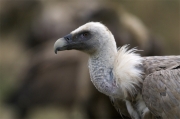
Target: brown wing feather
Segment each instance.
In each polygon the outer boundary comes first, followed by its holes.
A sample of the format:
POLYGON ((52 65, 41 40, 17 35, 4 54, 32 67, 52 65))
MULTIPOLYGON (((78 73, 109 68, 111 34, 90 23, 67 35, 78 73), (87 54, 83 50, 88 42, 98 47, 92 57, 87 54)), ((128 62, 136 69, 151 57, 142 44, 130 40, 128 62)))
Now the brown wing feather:
MULTIPOLYGON (((143 65, 138 67, 139 68, 143 70, 144 70, 144 74, 145 80, 143 84, 143 97, 146 104, 154 115, 159 116, 170 115, 168 116, 169 118, 172 114, 176 114, 174 116, 168 119, 179 119, 180 109, 179 105, 180 99, 179 101, 180 95, 176 93, 180 90, 180 78, 179 74, 180 62, 180 56, 155 56, 153 57, 144 57, 143 65), (179 88, 175 89, 175 87, 170 85, 175 85, 176 83, 177 87, 179 86, 179 88), (166 86, 167 91, 164 94, 163 90, 166 86), (173 75, 173 78, 170 78, 169 75, 173 75), (162 96, 166 94, 166 98, 162 96), (168 113, 167 110, 172 110, 168 113), (175 82, 174 79, 178 79, 175 82), (179 81, 178 85, 177 85, 178 80, 179 81), (164 74, 168 73, 167 74, 167 75, 164 74)), ((130 118, 125 102, 124 100, 110 98, 113 104, 116 109, 120 114, 130 118)), ((163 119, 167 118, 163 116, 163 119)))
POLYGON ((169 69, 174 69, 179 67, 180 69, 180 56, 155 56, 151 57, 144 57, 143 66, 145 74, 145 77, 154 72, 157 71, 169 69))
POLYGON ((162 116, 163 118, 164 119, 168 118, 173 115, 175 117, 171 117, 172 119, 176 119, 176 116, 179 116, 180 109, 179 105, 180 101, 180 92, 179 94, 180 88, 180 56, 155 56, 153 57, 145 57, 144 59, 143 66, 145 74, 145 80, 143 83, 143 93, 142 91, 143 98, 146 104, 153 114, 157 116, 162 116))

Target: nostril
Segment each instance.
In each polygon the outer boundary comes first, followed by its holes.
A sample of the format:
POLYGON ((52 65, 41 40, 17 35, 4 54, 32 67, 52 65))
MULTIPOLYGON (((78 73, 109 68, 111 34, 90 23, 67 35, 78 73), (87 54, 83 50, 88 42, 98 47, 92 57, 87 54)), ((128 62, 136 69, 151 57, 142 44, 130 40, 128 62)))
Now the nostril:
POLYGON ((68 41, 72 40, 71 39, 71 34, 68 35, 63 38, 68 41))
POLYGON ((67 37, 66 38, 67 40, 71 40, 67 37))

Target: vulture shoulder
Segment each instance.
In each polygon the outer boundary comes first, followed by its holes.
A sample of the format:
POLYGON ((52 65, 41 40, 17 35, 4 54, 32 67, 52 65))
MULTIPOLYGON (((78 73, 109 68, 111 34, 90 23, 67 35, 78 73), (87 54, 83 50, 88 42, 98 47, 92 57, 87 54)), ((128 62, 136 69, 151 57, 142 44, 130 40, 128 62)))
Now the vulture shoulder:
POLYGON ((180 68, 180 56, 152 56, 154 57, 150 56, 152 57, 144 57, 143 64, 144 71, 145 75, 145 77, 152 73, 157 72, 155 71, 166 70, 172 70, 176 68, 180 68))
POLYGON ((164 119, 179 119, 180 117, 180 111, 179 113, 180 107, 180 56, 166 56, 162 57, 160 56, 156 56, 154 57, 145 57, 144 64, 145 78, 143 82, 142 93, 143 99, 147 107, 148 107, 152 114, 156 116, 156 117, 160 117, 164 119))

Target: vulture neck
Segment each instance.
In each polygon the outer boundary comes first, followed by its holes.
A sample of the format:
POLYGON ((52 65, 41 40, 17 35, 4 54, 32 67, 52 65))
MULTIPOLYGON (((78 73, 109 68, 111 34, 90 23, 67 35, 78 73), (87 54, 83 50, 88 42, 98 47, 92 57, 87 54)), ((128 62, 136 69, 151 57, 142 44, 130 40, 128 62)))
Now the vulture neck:
POLYGON ((107 42, 103 44, 103 42, 101 46, 102 47, 98 47, 97 51, 94 53, 90 55, 89 62, 89 68, 91 80, 97 89, 97 90, 106 95, 113 97, 115 97, 120 94, 123 94, 119 91, 119 88, 117 88, 113 73, 113 68, 115 57, 117 54, 117 50, 116 43, 115 43, 114 39, 109 39, 111 40, 107 40, 107 42), (113 40, 114 42, 112 42, 113 40), (118 91, 118 94, 117 93, 118 91))
POLYGON ((102 47, 98 47, 98 49, 96 53, 90 55, 89 64, 89 68, 90 72, 91 80, 97 89, 101 92, 111 97, 125 99, 131 98, 133 97, 140 92, 140 85, 142 82, 142 76, 141 78, 142 70, 138 68, 141 64, 142 63, 142 59, 138 54, 134 53, 137 50, 135 49, 126 50, 129 48, 127 46, 123 46, 118 52, 117 50, 115 42, 113 43, 114 40, 108 40, 110 41, 102 45, 102 47))

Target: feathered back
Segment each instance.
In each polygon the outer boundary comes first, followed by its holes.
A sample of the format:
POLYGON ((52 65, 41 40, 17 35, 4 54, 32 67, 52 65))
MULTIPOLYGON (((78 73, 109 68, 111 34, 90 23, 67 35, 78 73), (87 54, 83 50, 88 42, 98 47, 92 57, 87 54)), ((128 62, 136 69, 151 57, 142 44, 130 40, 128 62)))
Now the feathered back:
POLYGON ((116 83, 116 85, 122 89, 124 93, 125 99, 128 95, 126 94, 135 95, 133 94, 137 92, 136 87, 137 86, 139 87, 140 83, 142 83, 142 79, 141 77, 142 71, 137 68, 138 65, 142 64, 142 62, 143 58, 138 55, 140 54, 136 54, 137 49, 135 48, 128 50, 128 45, 124 45, 119 49, 117 54, 115 58, 114 65, 113 73, 115 77, 116 83))

